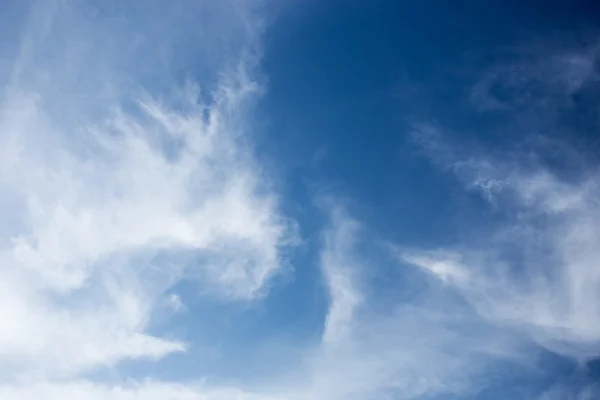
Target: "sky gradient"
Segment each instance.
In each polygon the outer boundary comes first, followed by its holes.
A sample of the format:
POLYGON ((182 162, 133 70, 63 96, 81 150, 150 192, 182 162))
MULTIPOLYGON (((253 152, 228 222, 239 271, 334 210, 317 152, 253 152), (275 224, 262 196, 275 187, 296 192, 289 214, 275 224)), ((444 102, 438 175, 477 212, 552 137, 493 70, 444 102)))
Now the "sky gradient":
POLYGON ((600 398, 600 139, 600 7, 583 0, 562 3, 502 1, 182 0, 167 1, 9 0, 0 2, 0 234, 0 399, 5 400, 404 400, 478 399, 589 400, 600 398))

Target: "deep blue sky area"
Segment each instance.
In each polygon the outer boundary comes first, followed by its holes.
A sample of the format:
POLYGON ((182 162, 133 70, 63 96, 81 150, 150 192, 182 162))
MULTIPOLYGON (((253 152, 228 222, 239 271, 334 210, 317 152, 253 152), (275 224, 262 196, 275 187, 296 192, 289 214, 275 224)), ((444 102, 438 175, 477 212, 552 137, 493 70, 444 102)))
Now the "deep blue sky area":
POLYGON ((510 54, 512 50, 548 36, 569 42, 591 43, 595 38, 585 28, 593 26, 598 14, 593 2, 572 2, 557 4, 545 2, 501 2, 459 1, 455 2, 339 1, 302 1, 285 4, 267 33, 264 48, 264 70, 268 80, 268 91, 263 104, 269 128, 268 147, 278 159, 284 160, 291 191, 317 190, 320 184, 344 186, 349 197, 358 200, 364 212, 385 230, 388 221, 403 225, 385 232, 409 241, 422 235, 441 239, 457 232, 453 218, 458 209, 463 211, 477 199, 463 198, 453 192, 452 183, 414 155, 406 138, 408 132, 407 121, 424 118, 451 128, 466 139, 492 144, 497 151, 520 138, 522 131, 499 128, 507 122, 497 116, 481 115, 468 102, 469 91, 486 70, 507 57, 519 58, 519 54, 510 54), (385 210, 385 217, 379 216, 377 210, 385 210), (423 207, 413 207, 416 201, 423 207))

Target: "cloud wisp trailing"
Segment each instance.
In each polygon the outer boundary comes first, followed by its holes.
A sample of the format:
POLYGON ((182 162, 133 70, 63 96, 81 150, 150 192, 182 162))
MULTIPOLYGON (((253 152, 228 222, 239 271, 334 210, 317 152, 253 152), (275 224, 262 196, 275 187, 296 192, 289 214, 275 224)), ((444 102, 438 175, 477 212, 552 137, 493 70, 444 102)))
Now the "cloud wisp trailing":
POLYGON ((486 386, 485 372, 490 361, 509 362, 519 366, 522 362, 513 353, 518 343, 503 335, 489 335, 489 328, 464 314, 453 315, 439 300, 445 297, 429 290, 415 298, 391 300, 388 294, 378 292, 373 282, 373 276, 384 273, 385 258, 378 260, 365 256, 364 246, 369 244, 367 229, 350 215, 339 203, 332 202, 329 210, 330 222, 324 232, 321 265, 328 290, 330 301, 321 344, 308 364, 310 372, 305 395, 299 398, 326 399, 373 399, 377 398, 410 399, 426 398, 441 395, 471 395, 486 386))
MULTIPOLYGON (((401 257, 405 261, 421 268, 457 291, 472 304, 482 317, 502 326, 524 333, 543 347, 584 362, 599 355, 597 350, 600 333, 600 299, 597 289, 599 283, 597 239, 600 233, 597 228, 600 209, 596 200, 600 194, 598 165, 583 152, 565 141, 565 133, 574 128, 571 136, 583 134, 570 116, 580 112, 578 98, 590 95, 598 80, 596 70, 597 46, 546 48, 539 49, 520 63, 497 68, 475 87, 473 94, 479 104, 496 104, 498 107, 486 107, 485 112, 498 113, 507 121, 506 126, 520 134, 520 142, 530 144, 525 147, 517 145, 501 154, 483 149, 460 149, 449 130, 440 125, 422 124, 414 126, 414 137, 429 158, 443 169, 454 174, 467 190, 479 193, 493 205, 500 220, 485 229, 486 234, 476 239, 456 243, 455 248, 404 251, 401 257), (501 87, 512 96, 505 96, 502 105, 491 87, 501 87)), ((593 107, 593 99, 586 98, 587 107, 593 107)))
POLYGON ((441 251, 407 252, 402 256, 405 260, 424 269, 461 292, 472 302, 484 317, 527 331, 542 344, 556 351, 577 357, 595 357, 599 331, 598 316, 600 301, 596 288, 598 280, 596 239, 599 233, 596 228, 599 209, 597 204, 598 188, 597 172, 591 170, 586 177, 575 182, 565 182, 543 167, 531 169, 523 166, 502 167, 503 161, 484 159, 455 168, 468 185, 478 189, 504 211, 510 210, 506 220, 489 232, 487 239, 457 244, 457 249, 441 251), (498 182, 493 194, 480 182, 491 181, 498 182), (496 165, 492 170, 484 166, 496 165))
MULTIPOLYGON (((261 89, 252 77, 254 64, 253 44, 261 29, 250 8, 239 6, 236 18, 224 17, 231 5, 187 4, 184 12, 195 13, 198 19, 224 19, 220 27, 211 26, 193 35, 208 64, 198 66, 213 72, 203 87, 190 76, 178 74, 178 63, 196 62, 182 52, 160 58, 160 51, 175 51, 183 33, 179 24, 194 26, 197 20, 183 17, 183 10, 154 2, 144 14, 135 14, 135 5, 116 3, 102 7, 88 2, 37 2, 24 25, 21 44, 9 82, 3 87, 0 111, 0 186, 2 193, 0 244, 1 295, 0 354, 2 380, 77 376, 94 369, 113 365, 124 359, 158 359, 187 348, 178 338, 149 334, 154 309, 174 295, 168 291, 181 279, 196 280, 198 289, 233 301, 260 297, 270 277, 277 273, 281 265, 280 250, 293 235, 289 222, 278 210, 278 199, 252 155, 252 150, 244 135, 250 124, 247 112, 261 89), (224 40, 222 51, 228 58, 215 57, 214 38, 224 40), (151 73, 172 85, 169 90, 151 83, 151 73), (150 22, 155 29, 135 31, 150 22), (135 22, 130 29, 123 21, 123 16, 135 22)), ((4 398, 22 398, 9 390, 4 398)), ((78 393, 86 384, 68 389, 78 393)))

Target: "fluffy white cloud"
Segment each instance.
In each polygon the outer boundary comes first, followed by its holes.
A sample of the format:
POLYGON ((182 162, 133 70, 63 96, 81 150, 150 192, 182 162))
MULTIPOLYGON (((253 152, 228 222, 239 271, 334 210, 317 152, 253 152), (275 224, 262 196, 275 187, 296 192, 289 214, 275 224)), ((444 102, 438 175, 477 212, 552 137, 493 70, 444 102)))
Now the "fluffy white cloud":
MULTIPOLYGON (((0 218, 3 222, 0 232, 0 379, 77 375, 93 368, 113 365, 124 358, 160 358, 170 353, 184 351, 186 345, 175 339, 157 337, 148 332, 155 307, 170 295, 166 291, 180 279, 196 279, 200 289, 228 299, 251 299, 259 295, 280 265, 280 249, 291 235, 288 222, 278 211, 278 199, 254 159, 245 134, 248 126, 247 109, 260 90, 252 78, 252 50, 246 42, 237 45, 235 58, 214 61, 211 67, 223 69, 215 84, 204 89, 190 82, 166 93, 144 81, 144 62, 155 63, 156 54, 143 52, 177 44, 179 20, 157 21, 138 41, 151 44, 135 48, 135 30, 127 31, 108 7, 74 2, 40 3, 34 6, 9 83, 3 89, 0 107, 0 218)), ((220 18, 228 9, 202 3, 187 10, 203 19, 220 18)), ((237 23, 250 31, 242 37, 251 42, 256 29, 247 8, 240 4, 237 23)), ((240 36, 229 18, 217 33, 206 29, 203 34, 240 36)), ((180 11, 152 4, 152 19, 162 10, 167 19, 180 11)), ((133 4, 114 5, 119 13, 133 4)), ((166 74, 163 79, 172 83, 178 79, 166 74)), ((67 390, 83 391, 79 386, 67 390)))

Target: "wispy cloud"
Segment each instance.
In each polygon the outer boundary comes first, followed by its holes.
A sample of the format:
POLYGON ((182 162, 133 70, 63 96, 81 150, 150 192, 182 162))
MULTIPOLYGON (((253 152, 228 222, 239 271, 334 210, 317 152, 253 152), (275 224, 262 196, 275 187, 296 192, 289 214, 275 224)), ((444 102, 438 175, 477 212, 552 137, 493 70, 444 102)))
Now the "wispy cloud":
POLYGON ((350 218, 340 206, 331 211, 331 226, 326 231, 324 237, 324 244, 321 259, 322 270, 328 287, 331 302, 325 323, 323 341, 328 344, 334 344, 343 340, 352 327, 355 311, 362 301, 362 295, 360 290, 357 286, 360 280, 356 275, 361 273, 360 262, 354 248, 357 232, 360 228, 358 222, 350 218))
MULTIPOLYGON (((423 269, 456 290, 476 308, 481 316, 497 324, 525 333, 542 346, 582 361, 598 356, 597 347, 600 330, 600 298, 596 289, 599 283, 597 260, 598 217, 599 173, 597 166, 578 150, 561 139, 563 129, 578 129, 563 118, 565 112, 573 109, 574 96, 585 91, 597 81, 594 64, 597 46, 564 50, 560 48, 543 51, 544 59, 532 56, 518 65, 507 67, 505 74, 494 73, 494 84, 502 86, 513 96, 506 99, 505 110, 509 128, 518 131, 523 141, 533 138, 527 148, 518 144, 502 153, 483 148, 466 148, 456 141, 453 134, 439 125, 424 124, 415 127, 414 137, 430 158, 445 170, 453 173, 466 188, 477 191, 496 207, 498 218, 486 228, 478 227, 478 237, 456 243, 454 248, 404 252, 404 260, 423 269), (565 165, 545 158, 549 143, 553 143, 552 158, 570 161, 565 165), (546 141, 539 140, 543 130, 546 141), (481 235, 482 229, 486 229, 487 235, 481 235)), ((488 89, 486 97, 495 97, 488 89)))
MULTIPOLYGON (((382 398, 411 399, 440 395, 474 394, 484 386, 484 373, 490 360, 516 361, 511 350, 515 343, 501 335, 489 336, 487 328, 463 313, 452 315, 439 301, 444 296, 428 290, 416 298, 393 301, 387 294, 379 293, 371 277, 385 270, 378 263, 385 262, 385 257, 367 256, 363 249, 370 242, 368 234, 358 221, 351 217, 340 203, 330 202, 330 223, 325 231, 321 260, 321 265, 330 295, 330 305, 325 323, 322 343, 309 363, 309 382, 304 385, 306 394, 303 398, 323 399, 359 399, 382 398)), ((387 246, 378 246, 380 252, 387 253, 387 246)))
MULTIPOLYGON (((124 359, 159 359, 171 353, 185 351, 186 343, 148 333, 156 306, 175 294, 167 292, 180 279, 194 279, 199 289, 227 299, 242 300, 257 298, 282 264, 280 249, 293 234, 288 221, 278 210, 278 200, 262 170, 254 160, 245 134, 251 123, 247 111, 261 89, 252 77, 255 57, 252 45, 261 28, 247 4, 239 4, 235 15, 223 20, 223 25, 199 29, 187 12, 202 20, 221 19, 233 4, 161 5, 152 3, 132 14, 133 3, 106 5, 77 2, 40 2, 33 5, 30 20, 25 23, 20 56, 15 60, 12 78, 3 89, 0 110, 0 190, 2 194, 0 240, 1 313, 0 336, 0 380, 77 376, 91 369, 113 365, 124 359), (200 87, 192 76, 177 74, 179 65, 192 63, 211 72, 200 87), (183 32, 178 24, 186 25, 186 36, 199 41, 177 51, 183 32), (214 58, 214 37, 223 40, 225 58, 214 58), (170 83, 170 90, 149 81, 153 74, 170 83), (184 54, 195 50, 208 56, 202 63, 184 54), (136 20, 131 28, 122 19, 136 20), (152 22, 153 30, 139 28, 152 22)), ((120 399, 119 389, 95 389, 84 395, 86 385, 67 385, 61 398, 106 398, 108 391, 120 399)), ((17 389, 4 388, 7 398, 28 396, 17 389)), ((29 382, 26 390, 35 392, 36 384, 29 382)), ((50 384, 47 397, 57 389, 50 384)))
POLYGON ((502 61, 490 67, 482 74, 477 74, 478 81, 471 89, 469 97, 473 106, 481 111, 511 113, 513 117, 523 112, 528 113, 530 117, 532 111, 538 112, 542 110, 553 113, 568 106, 573 99, 569 97, 576 94, 599 79, 595 64, 599 49, 597 41, 585 45, 571 37, 546 38, 515 48, 505 54, 510 61, 502 61))
MULTIPOLYGON (((595 322, 598 318, 599 297, 595 288, 598 283, 596 239, 600 233, 595 227, 599 211, 596 199, 599 194, 596 173, 580 182, 564 182, 540 166, 540 170, 503 172, 509 178, 503 179, 502 198, 495 203, 511 212, 506 220, 490 231, 487 238, 469 243, 457 243, 457 249, 443 251, 437 250, 403 254, 405 260, 424 269, 456 288, 477 307, 482 316, 526 331, 543 344, 556 351, 579 357, 594 357, 599 327, 595 322)), ((473 175, 479 175, 482 171, 475 170, 473 175)))

